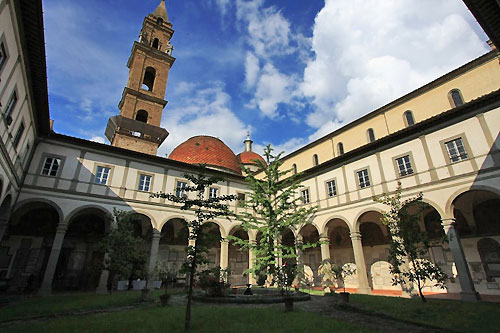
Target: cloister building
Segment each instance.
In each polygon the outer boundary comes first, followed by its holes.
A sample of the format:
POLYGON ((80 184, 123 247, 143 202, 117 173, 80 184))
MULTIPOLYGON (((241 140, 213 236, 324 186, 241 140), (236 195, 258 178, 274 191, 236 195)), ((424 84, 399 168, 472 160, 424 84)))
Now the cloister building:
MULTIPOLYGON (((42 9, 41 0, 0 0, 0 276, 10 291, 37 290, 42 294, 57 290, 107 290, 108 272, 94 270, 94 263, 104 260, 105 254, 98 251, 97 244, 113 226, 113 209, 133 211, 136 217, 136 232, 148 242, 150 272, 159 260, 177 268, 184 261, 187 238, 187 221, 194 216, 190 211, 181 211, 179 205, 150 195, 161 191, 181 195, 188 182, 183 175, 200 173, 200 164, 207 164, 211 173, 226 179, 209 189, 207 196, 233 194, 239 198, 230 207, 237 213, 245 209, 240 204, 249 192, 241 164, 259 172, 251 160, 263 158, 252 151, 252 141, 247 137, 244 151, 237 155, 219 139, 207 136, 196 136, 179 145, 167 158, 156 156, 158 146, 168 137, 168 131, 160 126, 169 71, 174 66, 175 58, 170 40, 174 32, 163 0, 154 12, 145 17, 139 38, 133 45, 128 63, 129 75, 119 106, 120 114, 110 118, 105 132, 111 146, 56 133, 51 128, 48 103, 42 9)), ((477 300, 482 295, 500 295, 500 95, 499 26, 500 8, 496 0, 465 1, 491 40, 491 51, 333 132, 283 157, 283 168, 303 173, 301 194, 304 205, 318 206, 313 219, 296 230, 290 230, 282 235, 282 241, 291 244, 322 241, 322 245, 300 253, 298 260, 312 270, 314 284, 321 285, 318 268, 323 259, 356 266, 356 274, 346 281, 347 288, 362 293, 401 294, 401 287, 392 285, 388 262, 389 234, 379 218, 386 207, 373 201, 373 196, 393 192, 401 181, 404 198, 423 192, 425 207, 420 226, 435 241, 427 258, 443 268, 450 278, 445 289, 425 288, 428 293, 456 293, 466 300, 477 300), (449 243, 439 242, 447 234, 449 243)), ((254 283, 254 277, 243 274, 252 264, 254 255, 225 240, 229 234, 255 241, 259 237, 255 231, 244 232, 237 221, 222 219, 209 222, 205 231, 219 236, 222 241, 212 244, 209 256, 212 264, 231 268, 233 284, 254 283)))

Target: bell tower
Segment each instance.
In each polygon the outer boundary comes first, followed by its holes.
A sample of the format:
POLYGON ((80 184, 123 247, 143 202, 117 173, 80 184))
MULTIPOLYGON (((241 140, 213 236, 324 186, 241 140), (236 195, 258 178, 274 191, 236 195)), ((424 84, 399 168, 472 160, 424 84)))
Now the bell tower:
POLYGON ((173 46, 169 43, 174 31, 169 21, 164 0, 162 0, 154 12, 145 17, 139 37, 139 40, 134 42, 127 66, 129 70, 129 76, 127 84, 123 91, 118 107, 121 115, 111 117, 108 122, 105 133, 106 137, 110 140, 112 146, 119 147, 149 154, 156 155, 158 148, 169 134, 165 129, 160 127, 163 109, 166 105, 165 94, 169 71, 175 60, 172 56, 173 46))

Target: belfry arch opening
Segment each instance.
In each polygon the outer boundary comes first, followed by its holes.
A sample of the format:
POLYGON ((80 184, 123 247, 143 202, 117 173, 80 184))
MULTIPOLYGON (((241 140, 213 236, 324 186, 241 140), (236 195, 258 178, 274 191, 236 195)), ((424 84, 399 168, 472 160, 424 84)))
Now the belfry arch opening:
POLYGON ((149 122, 148 121, 148 112, 144 110, 138 110, 136 114, 135 120, 145 123, 149 122))
POLYGON ((154 83, 156 75, 156 70, 152 67, 147 67, 145 71, 143 83, 142 88, 151 92, 153 91, 154 83))
POLYGON ((158 38, 154 38, 152 45, 153 48, 155 49, 159 49, 159 40, 158 38))

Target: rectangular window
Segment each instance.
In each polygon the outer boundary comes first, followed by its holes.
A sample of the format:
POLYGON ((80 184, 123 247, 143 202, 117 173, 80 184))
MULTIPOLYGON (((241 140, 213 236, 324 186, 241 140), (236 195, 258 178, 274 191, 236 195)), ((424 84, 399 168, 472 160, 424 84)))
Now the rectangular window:
POLYGON ((404 156, 396 159, 397 164, 398 168, 399 176, 403 177, 404 176, 409 175, 414 173, 411 163, 409 155, 404 156))
POLYGON ((245 193, 238 193, 237 196, 237 203, 238 207, 243 207, 245 205, 246 197, 245 193))
POLYGON ((370 181, 367 169, 362 170, 357 172, 358 179, 358 183, 360 188, 364 188, 370 186, 370 181))
POLYGON ((108 179, 110 171, 110 167, 98 166, 95 178, 95 183, 98 184, 103 184, 103 185, 107 184, 108 179))
POLYGON ((60 158, 52 157, 46 157, 45 161, 42 168, 41 173, 42 175, 53 176, 53 177, 57 176, 59 168, 61 165, 61 160, 60 158))
POLYGON ((150 188, 152 176, 143 174, 141 174, 140 177, 139 182, 139 186, 138 190, 147 192, 150 191, 150 188))
POLYGON ((327 192, 329 197, 332 197, 337 195, 336 185, 335 180, 331 180, 326 183, 327 185, 327 192))
POLYGON ((7 103, 5 110, 5 117, 7 121, 8 125, 10 125, 12 121, 12 116, 11 116, 16 105, 18 100, 16 91, 14 91, 11 96, 7 103))
POLYGON ((17 148, 20 142, 25 129, 25 126, 23 122, 21 122, 14 138, 14 139, 13 143, 15 148, 17 148))
POLYGON ((301 196, 303 204, 307 204, 310 203, 309 189, 305 189, 301 191, 301 196))
POLYGON ((209 198, 214 198, 218 197, 218 188, 212 187, 210 187, 209 190, 209 198))
POLYGON ((2 69, 7 59, 7 55, 4 43, 2 41, 0 44, 0 70, 2 69))
POLYGON ((186 197, 185 188, 187 187, 187 183, 182 181, 177 181, 176 190, 176 196, 179 197, 186 197))
POLYGON ((451 162, 457 162, 468 159, 468 155, 465 148, 463 144, 462 138, 458 138, 451 141, 445 142, 446 148, 450 158, 451 162))

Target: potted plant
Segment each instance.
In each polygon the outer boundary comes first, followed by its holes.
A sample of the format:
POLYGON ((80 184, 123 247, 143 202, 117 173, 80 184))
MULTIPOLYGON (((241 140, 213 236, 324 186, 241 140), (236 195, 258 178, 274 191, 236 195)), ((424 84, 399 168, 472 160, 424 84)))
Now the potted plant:
POLYGON ((339 293, 341 299, 343 303, 348 303, 349 299, 349 294, 345 288, 345 277, 355 274, 356 270, 351 264, 346 264, 342 266, 332 263, 327 260, 322 262, 319 268, 319 272, 323 275, 323 285, 327 288, 335 282, 333 281, 341 281, 343 288, 343 292, 339 293))
POLYGON ((168 285, 176 280, 177 275, 178 271, 174 268, 170 268, 166 265, 160 262, 156 265, 155 271, 156 269, 156 274, 164 286, 165 290, 164 294, 160 295, 160 301, 162 306, 163 306, 167 305, 171 295, 168 294, 168 285))
POLYGON ((204 290, 207 296, 212 297, 218 297, 226 295, 226 290, 231 286, 228 282, 228 278, 230 273, 228 269, 222 269, 218 266, 213 268, 204 270, 199 273, 199 283, 200 287, 204 290))
POLYGON ((298 272, 298 268, 296 264, 288 264, 286 261, 282 266, 277 268, 276 272, 277 272, 276 276, 278 287, 280 291, 283 296, 283 300, 285 305, 285 312, 293 311, 293 295, 291 289, 296 276, 298 272))

